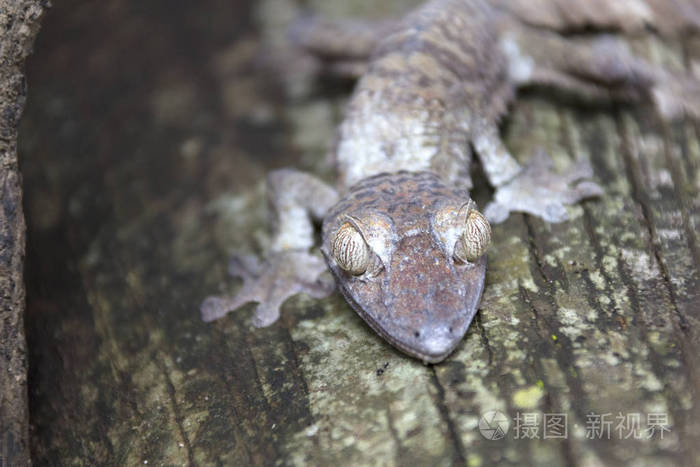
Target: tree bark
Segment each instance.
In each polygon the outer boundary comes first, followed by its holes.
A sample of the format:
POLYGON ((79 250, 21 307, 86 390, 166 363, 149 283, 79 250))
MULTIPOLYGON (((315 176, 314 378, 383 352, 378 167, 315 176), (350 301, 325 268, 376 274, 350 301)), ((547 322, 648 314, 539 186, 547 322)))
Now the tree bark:
POLYGON ((23 276, 25 249, 25 222, 22 203, 22 189, 17 156, 17 127, 25 105, 25 89, 24 62, 30 52, 43 10, 42 1, 0 0, 0 89, 0 206, 0 295, 3 303, 0 309, 0 465, 30 465, 27 400, 27 367, 25 333, 24 329, 25 289, 23 276))

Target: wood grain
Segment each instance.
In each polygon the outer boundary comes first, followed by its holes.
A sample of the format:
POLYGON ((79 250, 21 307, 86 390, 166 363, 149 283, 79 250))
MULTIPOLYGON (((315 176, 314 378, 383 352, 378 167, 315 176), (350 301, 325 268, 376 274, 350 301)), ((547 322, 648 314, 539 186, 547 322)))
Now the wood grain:
MULTIPOLYGON (((692 465, 700 462, 700 405, 698 372, 700 149, 697 122, 660 123, 647 107, 596 106, 535 90, 522 94, 502 127, 507 145, 522 161, 543 147, 560 169, 580 157, 590 158, 606 195, 571 209, 571 221, 552 225, 520 214, 493 228, 486 287, 480 313, 455 354, 438 366, 425 366, 395 351, 368 328, 337 293, 324 301, 298 295, 285 304, 281 321, 266 329, 252 329, 249 306, 216 323, 202 324, 197 312, 200 299, 215 292, 234 291, 240 284, 226 276, 226 260, 231 251, 260 252, 268 238, 263 178, 269 168, 292 165, 328 175, 325 159, 349 89, 348 83, 284 79, 260 67, 262 42, 280 43, 279 26, 295 5, 287 1, 237 2, 211 0, 177 10, 160 0, 138 8, 122 0, 105 9, 95 4, 57 5, 47 21, 28 74, 34 83, 22 133, 28 219, 28 338, 30 342, 32 451, 36 463, 96 464, 281 465, 383 464, 388 465, 536 465, 692 465), (569 419, 566 439, 516 439, 514 426, 502 441, 486 440, 477 430, 480 416, 497 409, 512 419, 525 413, 562 413, 569 419), (662 439, 622 439, 615 431, 615 415, 667 413, 670 429, 662 439), (589 414, 612 414, 611 439, 586 439, 589 414)), ((640 36, 634 48, 670 66, 690 64, 698 45, 688 38, 683 45, 640 36)), ((373 1, 309 2, 332 15, 372 11, 373 1)), ((401 12, 410 2, 382 2, 383 13, 401 12)), ((477 197, 489 193, 477 185, 477 197)))

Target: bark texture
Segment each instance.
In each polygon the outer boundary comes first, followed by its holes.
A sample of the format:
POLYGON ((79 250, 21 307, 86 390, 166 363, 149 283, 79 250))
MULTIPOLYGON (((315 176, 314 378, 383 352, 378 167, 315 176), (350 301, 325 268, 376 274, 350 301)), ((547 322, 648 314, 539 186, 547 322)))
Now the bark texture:
POLYGON ((22 202, 22 189, 17 156, 17 129, 25 104, 25 89, 24 62, 30 51, 39 26, 39 21, 44 7, 40 1, 0 0, 0 266, 0 465, 26 465, 30 464, 27 401, 27 363, 24 325, 25 291, 23 275, 25 250, 25 223, 22 202))
MULTIPOLYGON (((145 2, 118 0, 106 6, 99 2, 61 2, 45 25, 29 75, 35 84, 22 131, 28 215, 28 326, 33 457, 38 464, 111 465, 491 465, 698 465, 700 461, 699 297, 700 285, 700 146, 698 122, 661 123, 648 108, 588 105, 535 90, 521 95, 502 127, 508 146, 522 161, 543 147, 561 168, 579 157, 589 157, 606 195, 571 209, 572 220, 555 226, 520 214, 495 227, 481 311, 458 350, 441 365, 425 366, 393 350, 365 326, 338 294, 320 301, 299 295, 287 301, 281 321, 263 330, 250 327, 250 307, 210 325, 200 322, 197 308, 203 296, 236 290, 239 284, 226 276, 226 261, 230 251, 259 252, 269 239, 262 181, 269 168, 291 165, 329 175, 324 161, 350 87, 347 83, 320 83, 276 75, 260 65, 271 58, 260 43, 282 43, 283 24, 294 14, 292 1, 230 2, 226 0, 186 2, 174 9, 168 0, 145 2), (616 433, 617 415, 640 414, 643 430, 649 414, 665 414, 669 430, 645 440, 616 433), (487 440, 478 429, 481 416, 498 409, 512 421, 502 440, 487 440), (567 437, 543 440, 543 414, 566 414, 567 437), (533 413, 539 417, 539 440, 516 436, 515 417, 533 413), (591 413, 613 420, 609 436, 586 437, 591 413)), ((636 51, 671 68, 689 66, 700 56, 699 43, 690 37, 676 44, 647 35, 630 41, 636 51)), ((398 13, 416 1, 377 2, 313 0, 304 4, 331 15, 398 13)), ((481 205, 489 190, 480 186, 476 196, 481 205)))

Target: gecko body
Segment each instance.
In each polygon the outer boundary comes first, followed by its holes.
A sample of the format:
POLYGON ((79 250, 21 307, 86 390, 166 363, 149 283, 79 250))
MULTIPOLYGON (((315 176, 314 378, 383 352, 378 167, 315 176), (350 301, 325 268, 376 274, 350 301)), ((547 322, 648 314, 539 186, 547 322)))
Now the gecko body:
MULTIPOLYGON (((202 318, 209 322, 252 300, 259 303, 252 323, 260 327, 276 322, 282 302, 289 296, 302 291, 321 297, 333 288, 318 277, 329 268, 341 293, 368 325, 397 349, 430 364, 444 360, 462 340, 478 308, 484 285, 487 246, 490 238, 489 220, 500 223, 512 211, 525 212, 553 223, 567 219, 565 206, 602 193, 587 162, 579 161, 562 175, 551 172, 547 157, 538 154, 522 167, 510 154, 499 137, 498 124, 519 86, 534 84, 552 85, 593 98, 649 99, 666 115, 697 108, 693 99, 678 95, 679 86, 695 93, 694 79, 685 76, 672 81, 668 74, 635 57, 613 39, 584 45, 532 24, 532 11, 510 11, 507 2, 476 0, 432 0, 399 20, 373 24, 309 22, 295 32, 295 41, 334 70, 360 76, 338 133, 334 154, 338 171, 337 186, 331 187, 310 175, 287 168, 271 173, 268 184, 277 229, 265 264, 249 257, 235 260, 231 271, 245 280, 242 289, 235 297, 208 297, 201 306, 202 318), (472 184, 470 171, 474 154, 478 157, 488 181, 497 191, 482 215, 468 195, 472 184), (326 264, 312 253, 314 221, 322 223, 321 248, 326 264), (354 47, 343 47, 348 38, 355 38, 354 47)), ((619 19, 611 13, 593 17, 609 28, 619 19)), ((585 0, 573 0, 571 9, 581 8, 585 0)), ((556 17, 549 15, 547 21, 556 25, 556 17)))

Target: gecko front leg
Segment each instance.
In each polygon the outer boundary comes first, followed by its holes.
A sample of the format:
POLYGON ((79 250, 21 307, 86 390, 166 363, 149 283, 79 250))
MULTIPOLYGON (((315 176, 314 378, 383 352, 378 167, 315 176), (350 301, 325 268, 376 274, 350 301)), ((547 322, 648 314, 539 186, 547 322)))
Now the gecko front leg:
POLYGON ((496 188, 493 201, 486 206, 484 213, 488 220, 493 223, 503 222, 512 210, 537 216, 548 222, 561 222, 569 218, 564 205, 575 204, 588 197, 598 196, 603 193, 602 188, 589 179, 594 175, 588 161, 579 161, 562 174, 553 173, 551 161, 543 151, 536 153, 524 167, 519 165, 501 141, 496 126, 487 124, 473 135, 472 142, 491 185, 496 188))
POLYGON ((278 320, 282 303, 289 297, 298 293, 306 293, 315 298, 325 297, 334 290, 333 282, 320 277, 327 268, 320 255, 309 253, 309 248, 313 246, 314 220, 319 221, 339 198, 335 190, 311 175, 289 169, 281 169, 271 173, 267 179, 268 193, 276 227, 268 258, 262 263, 254 256, 236 255, 229 264, 229 274, 243 279, 243 286, 236 296, 228 297, 210 296, 205 299, 200 308, 202 319, 208 322, 219 318, 249 302, 258 302, 252 322, 255 327, 265 327, 278 320))
MULTIPOLYGON (((621 39, 608 35, 585 41, 572 39, 553 32, 511 23, 504 30, 500 46, 507 60, 510 81, 516 86, 541 85, 558 88, 591 99, 630 101, 647 101, 653 104, 661 118, 672 119, 685 114, 700 116, 700 85, 695 77, 688 74, 673 74, 632 54, 621 39)), ((567 218, 564 205, 573 204, 582 199, 602 194, 602 189, 589 179, 593 172, 587 162, 580 162, 563 174, 553 174, 550 169, 551 165, 546 155, 541 154, 531 160, 526 168, 510 179, 507 175, 513 172, 512 158, 503 147, 494 125, 486 125, 485 129, 477 133, 473 141, 491 183, 497 189, 493 201, 484 211, 490 222, 502 222, 510 211, 521 211, 536 215, 550 222, 560 222, 567 218)))
POLYGON ((589 179, 593 176, 591 165, 586 161, 579 161, 563 174, 554 173, 551 169, 551 160, 543 150, 534 155, 529 162, 518 175, 498 188, 494 196, 494 200, 487 205, 484 213, 491 223, 499 223, 505 220, 511 211, 525 212, 540 217, 548 222, 557 223, 568 219, 568 215, 564 206, 576 204, 582 199, 602 195, 603 191, 601 187, 589 179))

